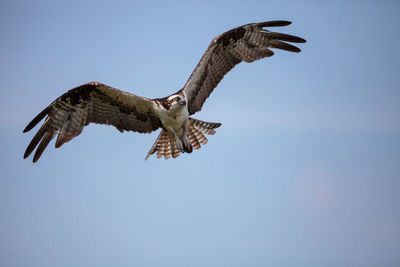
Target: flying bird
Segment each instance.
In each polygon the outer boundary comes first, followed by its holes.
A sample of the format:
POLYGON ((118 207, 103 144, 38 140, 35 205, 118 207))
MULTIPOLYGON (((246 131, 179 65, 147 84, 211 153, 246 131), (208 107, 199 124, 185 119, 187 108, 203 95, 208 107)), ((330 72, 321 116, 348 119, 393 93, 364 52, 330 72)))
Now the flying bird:
POLYGON ((150 133, 160 128, 162 129, 145 159, 157 152, 157 158, 175 158, 185 152, 189 153, 207 143, 206 135, 213 135, 221 123, 207 122, 195 119, 190 116, 201 110, 204 103, 214 89, 226 74, 236 65, 243 61, 249 63, 259 59, 272 56, 274 52, 269 48, 275 48, 293 52, 301 52, 299 48, 285 42, 300 43, 307 42, 302 38, 286 34, 269 31, 263 28, 286 26, 292 23, 288 21, 271 21, 247 24, 228 31, 213 39, 186 83, 182 89, 175 93, 163 98, 150 99, 116 89, 100 82, 89 82, 68 91, 59 97, 35 117, 25 128, 23 132, 28 132, 46 117, 45 121, 32 140, 25 151, 24 158, 27 158, 37 146, 33 159, 33 163, 38 160, 51 140, 58 134, 55 144, 56 149, 80 134, 89 123, 112 125, 117 128, 120 132, 131 131, 142 133, 150 133))

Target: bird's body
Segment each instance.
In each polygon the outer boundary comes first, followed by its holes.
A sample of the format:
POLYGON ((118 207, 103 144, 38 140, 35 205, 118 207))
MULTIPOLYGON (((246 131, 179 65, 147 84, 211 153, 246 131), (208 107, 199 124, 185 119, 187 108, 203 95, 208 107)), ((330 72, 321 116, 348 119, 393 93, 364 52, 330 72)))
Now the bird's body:
POLYGON ((192 148, 191 143, 187 135, 187 130, 190 126, 189 115, 186 104, 186 99, 184 95, 174 95, 167 97, 167 100, 172 101, 173 104, 166 109, 163 105, 156 105, 154 112, 160 120, 164 128, 171 137, 174 137, 176 143, 177 149, 186 152, 192 152, 192 148))
POLYGON ((203 134, 215 134, 215 129, 222 124, 200 121, 189 116, 201 110, 205 101, 224 76, 228 72, 236 65, 243 61, 248 63, 274 54, 269 48, 276 48, 299 53, 300 49, 283 41, 302 43, 306 40, 295 36, 267 31, 262 27, 274 27, 290 25, 289 21, 272 21, 249 24, 241 26, 224 33, 213 39, 203 56, 183 88, 176 93, 163 98, 151 99, 142 97, 116 89, 98 82, 91 82, 77 87, 68 91, 58 98, 32 120, 24 130, 25 133, 30 130, 46 117, 45 121, 28 146, 23 158, 28 157, 37 146, 33 161, 37 161, 50 141, 58 134, 55 146, 59 147, 81 133, 84 127, 90 123, 113 125, 120 131, 135 131, 141 133, 148 133, 163 128, 146 157, 157 152, 157 157, 176 158, 183 152, 191 153, 193 149, 199 149, 201 145, 207 143, 207 139, 203 134))

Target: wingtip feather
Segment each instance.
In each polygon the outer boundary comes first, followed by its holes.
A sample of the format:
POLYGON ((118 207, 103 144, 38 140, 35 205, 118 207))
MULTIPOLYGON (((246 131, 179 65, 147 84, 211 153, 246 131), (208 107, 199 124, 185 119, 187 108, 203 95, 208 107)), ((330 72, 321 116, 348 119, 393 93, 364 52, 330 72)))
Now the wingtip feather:
POLYGON ((54 133, 52 132, 46 132, 46 133, 42 139, 34 155, 33 159, 33 163, 35 163, 41 156, 49 143, 53 138, 54 137, 54 133))
POLYGON ((305 43, 308 41, 300 37, 296 37, 299 39, 298 43, 305 43))
POLYGON ((292 24, 292 22, 291 21, 281 20, 278 20, 274 21, 270 21, 259 23, 257 23, 258 26, 265 27, 277 27, 286 26, 292 24))
POLYGON ((29 144, 25 151, 24 155, 24 159, 25 159, 30 156, 30 155, 34 150, 42 139, 45 134, 45 128, 43 125, 42 128, 38 131, 29 144))
POLYGON ((52 106, 52 104, 51 104, 43 110, 27 125, 23 131, 23 133, 25 133, 29 131, 33 128, 47 115, 48 115, 49 111, 52 106))

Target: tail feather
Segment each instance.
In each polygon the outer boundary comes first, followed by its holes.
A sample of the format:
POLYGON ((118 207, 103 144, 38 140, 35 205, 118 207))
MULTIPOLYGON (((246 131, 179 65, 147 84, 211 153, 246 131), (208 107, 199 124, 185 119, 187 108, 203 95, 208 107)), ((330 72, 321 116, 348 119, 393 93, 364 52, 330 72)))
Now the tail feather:
POLYGON ((158 151, 157 156, 157 158, 163 157, 167 139, 167 133, 165 132, 166 133, 162 135, 160 142, 158 151))
POLYGON ((217 123, 201 121, 193 118, 189 118, 190 122, 191 122, 191 126, 193 126, 204 134, 213 135, 217 131, 213 130, 221 126, 221 123, 217 123))
POLYGON ((165 144, 164 149, 164 157, 165 159, 169 159, 171 156, 172 149, 171 148, 171 138, 167 138, 164 144, 165 144))
POLYGON ((155 153, 159 149, 160 145, 161 138, 163 135, 164 130, 163 129, 159 135, 151 148, 146 156, 145 160, 147 160, 149 156, 155 153))
POLYGON ((208 140, 203 133, 199 130, 193 127, 193 131, 196 138, 200 143, 200 144, 204 145, 207 144, 208 140))
POLYGON ((172 153, 172 157, 175 158, 177 158, 180 154, 181 153, 179 149, 177 149, 175 140, 173 138, 169 139, 171 140, 172 153))
MULTIPOLYGON (((193 149, 200 149, 201 145, 205 145, 208 141, 208 140, 204 134, 211 135, 215 134, 215 129, 222 125, 220 123, 206 122, 191 118, 189 118, 190 122, 190 126, 186 133, 192 145, 193 149)), ((173 136, 169 134, 166 130, 162 130, 147 155, 145 161, 151 155, 157 152, 157 158, 165 157, 163 158, 168 159, 172 156, 172 158, 177 158, 181 153, 181 151, 177 149, 175 140, 173 136)))

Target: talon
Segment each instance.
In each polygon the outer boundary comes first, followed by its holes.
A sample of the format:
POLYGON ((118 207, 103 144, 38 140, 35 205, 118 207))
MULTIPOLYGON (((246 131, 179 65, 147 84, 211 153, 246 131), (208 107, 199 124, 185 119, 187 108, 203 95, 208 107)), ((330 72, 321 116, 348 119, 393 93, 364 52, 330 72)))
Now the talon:
POLYGON ((185 136, 184 140, 184 144, 185 152, 190 153, 193 151, 192 145, 188 136, 185 136))
POLYGON ((176 139, 176 147, 179 151, 184 152, 184 147, 182 141, 180 139, 176 139))

